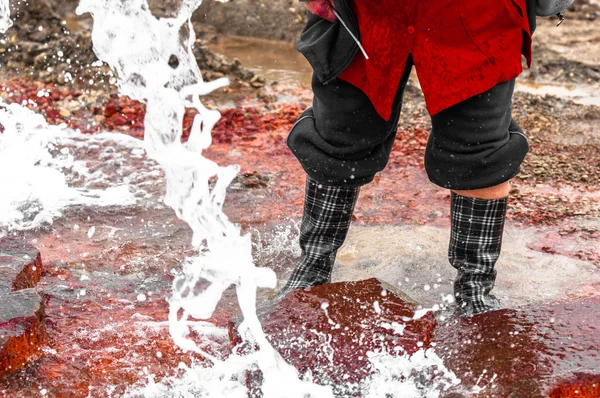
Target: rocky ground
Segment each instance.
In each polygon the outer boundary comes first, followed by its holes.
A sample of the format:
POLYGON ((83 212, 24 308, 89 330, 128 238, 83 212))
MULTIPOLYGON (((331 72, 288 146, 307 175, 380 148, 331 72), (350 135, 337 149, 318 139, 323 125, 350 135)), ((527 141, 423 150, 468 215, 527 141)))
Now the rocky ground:
MULTIPOLYGON (((471 383, 479 383, 490 348, 496 352, 507 397, 528 390, 533 384, 541 391, 540 373, 563 377, 582 364, 598 366, 584 353, 574 362, 562 362, 555 373, 535 358, 542 352, 531 343, 552 336, 543 346, 542 358, 560 357, 565 352, 554 351, 568 339, 569 355, 580 349, 571 337, 594 333, 580 325, 597 303, 598 283, 593 270, 600 267, 600 108, 549 95, 543 97, 518 91, 514 99, 514 116, 529 136, 531 151, 514 183, 510 201, 508 235, 499 291, 510 305, 523 306, 523 312, 506 312, 455 328, 443 324, 436 338, 440 346, 461 350, 461 360, 452 366, 471 383), (462 344, 480 333, 492 333, 489 324, 507 331, 496 346, 485 345, 493 336, 462 344), (552 291, 552 273, 559 279, 569 270, 568 280, 552 291), (555 326, 539 323, 540 316, 559 320, 555 326), (578 324, 566 321, 576 313, 578 324), (509 301, 520 294, 526 299, 509 301)), ((49 396, 114 396, 123 393, 127 385, 146 382, 149 373, 160 379, 180 364, 198 361, 174 348, 163 321, 169 316, 164 298, 170 296, 172 273, 189 253, 190 232, 165 208, 155 204, 109 209, 71 208, 51 226, 16 235, 40 248, 45 265, 39 287, 46 301, 48 344, 33 364, 0 382, 0 396, 46 392, 49 396), (97 232, 91 238, 87 232, 94 226, 97 232), (143 302, 138 299, 140 291, 147 295, 143 302)), ((214 145, 205 153, 220 164, 241 164, 241 173, 231 186, 225 208, 232 220, 255 235, 257 263, 273 268, 283 279, 290 271, 298 251, 289 243, 302 208, 304 175, 285 146, 285 137, 300 113, 311 103, 311 93, 304 84, 281 85, 255 75, 238 62, 211 52, 207 46, 225 32, 292 41, 301 28, 303 14, 294 0, 236 0, 226 4, 207 2, 194 18, 214 25, 196 24, 198 39, 195 51, 206 78, 233 77, 235 86, 207 99, 208 106, 220 110, 223 116, 214 131, 214 145)), ((89 21, 72 18, 72 0, 53 10, 41 8, 21 11, 15 25, 0 44, 0 97, 7 102, 25 103, 53 125, 65 125, 89 135, 106 130, 143 138, 144 105, 117 94, 106 65, 98 65, 90 44, 89 21)), ((446 277, 450 274, 442 248, 448 224, 448 193, 427 183, 422 158, 430 124, 417 81, 410 82, 389 168, 362 192, 348 246, 341 251, 337 280, 359 279, 382 274, 404 279, 426 264, 446 277), (390 264, 381 268, 381 252, 390 264), (406 250, 401 262, 394 252, 406 250), (422 251, 420 258, 412 243, 422 251)), ((521 77, 530 83, 570 83, 589 88, 600 87, 600 9, 597 3, 578 0, 559 29, 554 20, 540 21, 535 38, 535 65, 521 77)), ((223 328, 238 311, 230 291, 212 322, 223 328)), ((428 305, 434 297, 423 289, 424 279, 417 279, 420 285, 406 283, 401 289, 428 305)), ((206 340, 209 352, 230 353, 227 336, 214 335, 206 340)), ((91 147, 73 152, 95 165, 99 154, 91 147)), ((151 4, 157 14, 168 15, 167 2, 151 4)), ((152 197, 158 204, 163 182, 157 177, 152 197)), ((185 140, 195 114, 188 110, 184 122, 185 140)), ((576 396, 570 383, 553 396, 576 396)), ((597 384, 597 376, 573 375, 597 384)), ((122 173, 122 169, 106 167, 106 173, 122 173)), ((479 395, 495 396, 493 389, 479 395)), ((125 149, 119 156, 130 159, 125 149)))
POLYGON ((539 24, 534 36, 534 44, 533 49, 534 61, 531 69, 525 70, 522 78, 542 83, 556 82, 586 84, 597 84, 600 80, 600 3, 587 1, 578 1, 565 13, 566 19, 560 26, 556 27, 557 18, 538 19, 539 24))
MULTIPOLYGON (((96 64, 86 20, 61 20, 55 12, 47 13, 42 3, 41 8, 26 9, 19 14, 5 41, 0 43, 0 60, 3 70, 1 97, 10 102, 30 101, 27 106, 45 115, 50 124, 63 124, 87 134, 105 130, 127 133, 139 138, 143 137, 144 105, 118 95, 110 79, 108 66, 96 64), (68 72, 72 79, 64 79, 68 72)), ((544 225, 561 223, 560 236, 591 241, 599 237, 600 135, 600 111, 598 107, 582 105, 554 96, 540 96, 519 92, 515 96, 514 116, 528 134, 532 150, 515 182, 512 194, 510 217, 521 225, 544 225)), ((195 49, 200 66, 208 80, 225 75, 234 78, 234 86, 208 99, 209 106, 223 109, 224 116, 215 129, 214 138, 216 144, 258 147, 272 145, 277 153, 287 151, 283 145, 285 134, 301 111, 310 104, 310 93, 300 84, 291 87, 267 81, 244 68, 237 60, 231 61, 209 50, 206 45, 219 39, 225 25, 214 18, 212 27, 196 23, 198 38, 195 49), (260 135, 266 131, 275 134, 260 135)), ((570 8, 566 21, 558 28, 553 19, 540 19, 534 39, 534 63, 532 69, 526 70, 519 81, 533 83, 576 83, 583 87, 600 88, 600 7, 598 3, 582 0, 570 8)), ((422 95, 415 80, 408 87, 397 141, 391 161, 392 166, 422 168, 422 154, 430 126, 422 95)), ((270 9, 261 1, 234 1, 226 5, 208 1, 201 11, 208 16, 226 13, 232 26, 255 26, 249 22, 240 22, 240 15, 263 15, 256 10, 270 9)), ((382 222, 394 214, 393 207, 379 206, 377 211, 366 209, 359 219, 367 222, 382 222)), ((593 245, 585 245, 568 255, 589 260, 600 266, 600 253, 593 245)), ((256 169, 249 165, 245 171, 250 176, 250 184, 267 185, 268 176, 256 174, 256 169)), ((188 134, 195 113, 188 111, 184 123, 184 137, 188 134)), ((168 14, 165 4, 154 3, 156 13, 168 14)), ((290 5, 287 0, 275 2, 271 11, 290 5)), ((541 244, 539 250, 564 252, 541 244)), ((297 23, 287 19, 289 30, 297 23)), ((73 10, 58 10, 70 16, 73 10)), ((411 216, 403 215, 401 219, 405 221, 411 216)), ((267 33, 273 30, 262 28, 267 33)))
MULTIPOLYGON (((57 14, 44 2, 38 2, 33 6, 14 14, 14 24, 0 43, 0 62, 4 79, 10 76, 40 82, 51 83, 57 86, 83 89, 96 88, 108 92, 116 92, 115 82, 109 67, 99 62, 92 48, 91 33, 91 21, 88 16, 77 17, 70 8, 61 15, 57 14)), ((216 40, 218 36, 213 27, 196 24, 198 28, 196 32, 197 39, 194 46, 194 54, 206 80, 212 80, 225 76, 231 77, 233 88, 246 87, 260 88, 264 86, 264 79, 247 70, 236 60, 230 61, 208 49, 207 44, 216 40)))

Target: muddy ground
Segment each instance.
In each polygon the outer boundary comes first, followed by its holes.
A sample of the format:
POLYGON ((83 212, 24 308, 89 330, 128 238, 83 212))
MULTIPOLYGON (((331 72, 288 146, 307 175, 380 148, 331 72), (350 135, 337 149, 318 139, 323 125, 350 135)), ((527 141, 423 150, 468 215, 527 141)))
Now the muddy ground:
MULTIPOLYGON (((30 76, 35 80, 60 85, 74 83, 84 87, 92 85, 108 88, 110 79, 107 67, 92 65, 96 59, 91 47, 90 29, 93 23, 88 15, 79 16, 75 14, 76 1, 61 2, 55 6, 50 0, 39 0, 29 7, 13 8, 14 27, 10 29, 5 40, 0 43, 0 62, 3 67, 3 75, 30 76)), ((194 51, 207 80, 225 75, 232 76, 236 84, 241 81, 256 88, 262 87, 264 82, 261 76, 256 76, 234 59, 227 60, 210 50, 206 44, 217 43, 222 35, 234 35, 294 42, 299 35, 305 21, 305 12, 300 3, 293 0, 266 1, 262 0, 233 0, 228 2, 206 1, 194 15, 194 26, 197 39, 194 51)), ((592 0, 581 0, 573 5, 566 13, 567 21, 559 28, 555 27, 556 17, 539 19, 539 27, 534 36, 534 63, 531 69, 526 69, 522 77, 530 82, 543 83, 554 82, 586 84, 600 84, 600 4, 592 0)), ((157 16, 171 16, 174 0, 165 2, 151 1, 151 8, 157 16)))
MULTIPOLYGON (((118 96, 108 67, 97 63, 91 46, 89 17, 75 17, 73 2, 66 2, 49 12, 47 4, 38 2, 35 7, 14 12, 15 24, 0 44, 0 62, 2 66, 3 96, 7 101, 33 100, 28 106, 44 114, 50 123, 64 123, 85 133, 92 133, 103 130, 118 131, 139 137, 143 136, 143 105, 118 96), (42 87, 53 94, 39 99, 37 94, 42 87)), ((571 218, 591 217, 595 221, 585 222, 586 227, 570 227, 571 233, 589 237, 598 237, 598 186, 600 182, 600 108, 578 104, 569 99, 549 95, 541 96, 519 92, 515 96, 514 116, 527 132, 531 145, 531 152, 524 164, 514 189, 512 218, 522 223, 535 224, 571 218)), ((261 76, 242 65, 233 50, 229 59, 211 50, 227 39, 224 32, 290 40, 296 36, 304 14, 291 0, 273 2, 237 0, 228 3, 206 2, 194 16, 197 39, 194 51, 206 80, 228 75, 233 81, 232 87, 208 98, 214 108, 239 107, 230 114, 238 118, 248 103, 254 107, 247 121, 256 124, 255 129, 287 129, 311 100, 304 77, 279 85, 273 78, 261 76), (263 18, 267 18, 288 33, 296 31, 292 36, 279 35, 263 18), (287 109, 280 120, 272 110, 287 109), (197 22, 203 19, 213 25, 197 22)), ((568 10, 566 22, 556 28, 556 18, 540 18, 534 40, 534 62, 532 68, 525 70, 519 81, 532 89, 550 83, 592 91, 600 101, 600 4, 589 0, 580 0, 568 10)), ((399 165, 422 167, 421 152, 426 141, 430 125, 417 79, 412 80, 406 95, 397 144, 403 159, 391 160, 399 165)), ((266 41, 260 48, 249 42, 247 62, 260 64, 269 46, 293 46, 266 41)), ((230 132, 223 130, 228 127, 239 128, 238 124, 227 125, 226 117, 215 133, 215 141, 231 142, 230 132)), ((169 15, 168 2, 153 2, 153 10, 160 15, 169 15)), ((580 255, 599 263, 598 249, 580 255)), ((188 113, 183 129, 189 133, 193 113, 188 113)), ((300 60, 297 68, 307 70, 307 64, 300 60)), ((282 68, 294 69, 293 63, 282 68)), ((385 220, 385 214, 375 219, 385 220)), ((281 59, 289 56, 282 52, 281 59)))
MULTIPOLYGON (((264 38, 269 39, 295 41, 302 29, 306 16, 301 4, 296 0, 231 0, 225 3, 213 1, 206 2, 195 15, 195 21, 204 22, 216 27, 219 33, 223 33, 264 38)), ((594 21, 600 18, 600 7, 592 0, 577 0, 567 13, 568 18, 583 20, 594 21)))
MULTIPOLYGON (((153 205, 146 208, 93 209, 73 208, 51 226, 19 235, 40 247, 46 263, 41 285, 48 300, 49 346, 43 357, 0 385, 0 394, 36 393, 42 386, 49 389, 49 396, 86 396, 93 386, 99 396, 122 391, 130 383, 143 382, 147 376, 138 370, 147 365, 159 376, 169 373, 184 358, 158 323, 167 319, 164 298, 170 294, 170 273, 190 251, 190 231, 164 207, 153 205), (136 296, 145 289, 156 293, 145 302, 136 302, 136 296), (141 338, 136 329, 143 320, 149 325, 141 338), (98 231, 92 239, 84 232, 95 225, 98 231), (149 221, 164 228, 157 236, 149 221), (114 318, 107 326, 104 316, 108 310, 114 318), (166 356, 156 361, 157 351, 166 356)), ((214 144, 205 154, 221 164, 239 163, 242 171, 231 186, 225 209, 230 218, 246 231, 259 231, 257 242, 267 248, 279 239, 285 241, 285 250, 273 250, 258 263, 273 268, 284 281, 293 266, 295 253, 288 238, 301 214, 304 175, 285 145, 285 136, 299 115, 312 101, 304 78, 278 83, 267 72, 264 77, 234 59, 235 53, 226 58, 213 51, 226 41, 225 32, 287 41, 276 46, 289 47, 301 28, 303 13, 292 0, 236 0, 226 4, 207 2, 194 18, 210 22, 211 26, 196 23, 196 54, 207 80, 225 75, 234 78, 234 86, 206 99, 209 106, 221 110, 223 117, 214 129, 214 144), (276 224, 291 228, 282 232, 277 236, 276 224)), ((520 91, 514 95, 514 116, 528 134, 532 149, 514 183, 510 203, 507 248, 502 275, 514 278, 496 289, 508 298, 516 296, 510 285, 529 284, 523 295, 529 300, 510 304, 520 305, 597 294, 599 284, 576 268, 581 280, 569 279, 559 294, 541 295, 544 281, 571 267, 600 268, 600 107, 550 95, 542 96, 520 91)), ((117 94, 107 66, 90 66, 96 59, 90 45, 89 20, 72 16, 72 2, 65 2, 51 13, 40 10, 22 11, 0 48, 0 96, 4 101, 22 103, 45 116, 50 125, 64 124, 87 135, 106 130, 143 138, 144 105, 117 94)), ((340 252, 341 270, 334 278, 370 275, 399 268, 394 256, 389 267, 378 271, 370 261, 368 247, 375 247, 377 251, 400 250, 397 242, 386 242, 385 237, 407 236, 422 245, 436 243, 436 264, 450 274, 441 245, 448 226, 448 193, 428 183, 421 162, 430 124, 417 80, 412 80, 407 91, 398 135, 388 168, 362 192, 349 245, 340 252), (376 241, 360 238, 364 235, 379 237, 376 241)), ((600 9, 596 3, 579 0, 559 29, 553 20, 540 20, 535 39, 534 67, 523 74, 521 81, 534 87, 546 83, 573 84, 578 88, 600 89, 600 9)), ((84 148, 75 153, 101 169, 94 149, 84 148)), ((415 257, 403 265, 413 272, 423 259, 407 245, 404 250, 415 257)), ((411 295, 428 302, 422 286, 405 287, 411 295)), ((163 189, 159 177, 153 184, 152 198, 158 204, 163 189)), ((187 112, 183 127, 187 136, 195 113, 187 112)), ((157 13, 168 14, 167 6, 152 4, 157 13)), ((226 323, 233 311, 226 310, 220 324, 226 323)), ((261 62, 259 52, 250 61, 261 62)), ((116 174, 108 164, 106 174, 116 174)), ((123 160, 132 156, 123 149, 123 160)))

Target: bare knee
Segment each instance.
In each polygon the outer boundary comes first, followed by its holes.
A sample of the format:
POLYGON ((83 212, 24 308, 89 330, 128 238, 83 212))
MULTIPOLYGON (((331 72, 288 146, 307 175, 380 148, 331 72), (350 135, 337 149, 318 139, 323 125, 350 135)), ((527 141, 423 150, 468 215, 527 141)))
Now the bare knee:
POLYGON ((510 181, 503 182, 504 183, 494 186, 488 188, 484 188, 472 190, 452 190, 457 194, 466 197, 481 199, 500 199, 508 196, 510 189, 510 181))

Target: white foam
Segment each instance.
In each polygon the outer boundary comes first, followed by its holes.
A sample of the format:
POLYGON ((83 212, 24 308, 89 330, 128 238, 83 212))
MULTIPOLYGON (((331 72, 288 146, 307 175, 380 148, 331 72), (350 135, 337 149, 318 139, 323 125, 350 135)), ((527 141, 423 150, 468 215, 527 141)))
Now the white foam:
MULTIPOLYGON (((399 355, 382 352, 368 352, 368 359, 374 369, 374 374, 358 385, 352 383, 347 386, 353 391, 360 391, 362 395, 368 398, 438 398, 445 392, 461 383, 454 373, 446 369, 441 358, 431 349, 425 350, 421 349, 412 355, 399 355)), ((159 398, 175 396, 188 397, 248 397, 247 385, 254 383, 246 377, 253 377, 244 371, 248 369, 247 358, 235 354, 211 367, 205 364, 181 365, 179 374, 156 382, 153 375, 149 375, 148 382, 141 386, 132 386, 124 396, 130 398, 138 397, 151 398, 159 398)), ((283 388, 267 395, 262 386, 264 396, 315 398, 327 396, 318 391, 300 394, 291 388, 283 388)), ((308 382, 312 377, 308 371, 303 377, 308 382)))
POLYGON ((441 392, 446 391, 451 387, 459 385, 460 381, 452 372, 446 369, 441 358, 437 356, 432 349, 426 350, 421 349, 412 355, 391 355, 387 353, 368 353, 368 359, 376 370, 374 375, 365 382, 364 391, 366 391, 365 398, 376 398, 399 397, 406 398, 436 398, 440 396, 441 392))
MULTIPOLYGON (((245 397, 249 394, 246 379, 249 370, 261 369, 262 375, 260 390, 265 398, 306 397, 334 397, 331 387, 313 384, 310 373, 300 377, 296 369, 287 363, 266 339, 256 315, 256 289, 263 287, 275 288, 274 271, 254 266, 251 235, 241 235, 239 226, 232 224, 222 210, 226 189, 239 171, 237 166, 222 167, 200 155, 211 143, 211 130, 220 116, 218 112, 205 109, 199 97, 229 83, 225 79, 204 83, 191 48, 195 38, 189 18, 202 0, 184 0, 176 18, 158 19, 151 14, 146 0, 82 0, 77 13, 90 12, 94 18, 94 48, 99 58, 115 69, 120 92, 147 104, 144 149, 163 167, 167 185, 164 202, 173 208, 177 216, 189 224, 193 232, 193 244, 201 254, 185 261, 173 284, 173 296, 170 300, 169 330, 176 344, 184 350, 202 354, 210 363, 188 367, 180 363, 179 374, 156 383, 153 375, 148 375, 148 385, 132 387, 126 396, 163 397, 172 396, 245 397), (246 355, 233 354, 225 359, 207 353, 201 343, 191 339, 193 329, 203 336, 215 331, 192 320, 209 320, 225 291, 230 285, 235 285, 240 307, 245 318, 238 330, 243 339, 260 349, 246 355), (194 121, 189 143, 181 144, 183 114, 187 106, 199 111, 194 121), (169 67, 169 60, 178 62, 177 68, 169 67)), ((372 397, 379 397, 385 391, 422 391, 417 379, 412 381, 413 372, 442 375, 441 388, 459 382, 448 373, 432 351, 400 359, 373 354, 372 362, 379 372, 366 384, 372 397), (401 381, 394 377, 401 372, 407 380, 401 381)), ((432 397, 439 393, 439 388, 426 392, 432 397)), ((296 247, 284 246, 285 250, 296 250, 296 247)), ((323 351, 331 346, 324 344, 323 351)))
POLYGON ((4 33, 9 28, 13 25, 13 23, 10 17, 10 1, 8 0, 0 0, 0 33, 4 33))
POLYGON ((90 171, 83 160, 76 160, 69 150, 65 150, 70 144, 73 148, 77 142, 85 144, 89 142, 84 136, 71 130, 48 125, 42 116, 16 104, 7 105, 0 102, 0 124, 4 127, 4 131, 0 136, 0 186, 2 190, 0 197, 0 231, 13 230, 30 230, 45 224, 51 224, 56 218, 61 216, 64 209, 72 205, 101 206, 130 205, 136 202, 135 198, 127 183, 108 185, 103 189, 89 188, 97 177, 90 171))
MULTIPOLYGON (((213 375, 223 372, 239 380, 244 369, 254 366, 259 366, 263 373, 262 391, 265 397, 302 396, 317 391, 322 396, 332 396, 328 389, 300 380, 296 370, 282 359, 266 339, 256 315, 256 289, 262 287, 275 288, 276 280, 273 271, 255 266, 251 255, 252 245, 250 235, 241 236, 239 227, 230 222, 222 210, 227 188, 239 170, 238 166, 222 167, 200 155, 212 142, 211 130, 220 117, 219 112, 206 109, 200 101, 200 97, 228 84, 227 78, 204 83, 191 47, 195 40, 190 20, 193 11, 200 6, 202 0, 184 0, 175 18, 157 19, 152 15, 145 0, 81 0, 77 13, 90 12, 94 18, 93 41, 97 57, 115 69, 121 93, 146 103, 145 132, 145 150, 163 167, 168 184, 164 202, 174 209, 177 216, 189 224, 193 232, 192 244, 198 248, 202 255, 183 264, 182 273, 175 278, 173 296, 170 302, 170 332, 176 344, 185 350, 201 353, 214 364, 208 372, 213 375), (239 329, 243 338, 257 344, 260 349, 256 353, 243 357, 232 356, 225 363, 204 352, 190 337, 189 318, 209 319, 225 291, 230 285, 235 285, 244 319, 239 329), (188 144, 181 144, 183 115, 187 106, 199 111, 194 121, 188 144), (170 63, 179 65, 171 68, 170 63), (198 286, 204 287, 197 293, 198 286)), ((227 377, 222 376, 223 384, 214 386, 219 396, 233 396, 246 393, 241 383, 228 387, 227 377)))

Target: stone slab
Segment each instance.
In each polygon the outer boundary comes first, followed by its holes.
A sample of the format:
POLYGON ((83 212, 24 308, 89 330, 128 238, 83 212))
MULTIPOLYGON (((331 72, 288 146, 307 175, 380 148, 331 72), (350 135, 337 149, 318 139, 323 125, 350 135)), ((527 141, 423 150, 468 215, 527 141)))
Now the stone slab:
POLYGON ((30 358, 39 353, 41 346, 45 340, 44 313, 44 305, 42 297, 33 289, 41 279, 42 264, 40 252, 35 248, 19 239, 5 237, 0 240, 0 378, 26 365, 30 358))
POLYGON ((576 376, 562 383, 551 391, 550 398, 563 398, 567 397, 590 398, 596 398, 600 397, 600 374, 595 375, 587 374, 577 374, 576 376))
POLYGON ((31 358, 39 353, 40 349, 46 338, 44 323, 44 305, 43 298, 33 289, 24 289, 1 296, 0 329, 0 377, 13 372, 27 364, 31 358))
MULTIPOLYGON (((384 351, 394 354, 412 353, 429 346, 437 323, 430 312, 418 319, 413 320, 417 306, 412 300, 389 285, 376 279, 370 279, 364 281, 327 284, 310 289, 293 291, 277 303, 261 308, 259 315, 267 337, 282 356, 302 373, 310 371, 315 381, 322 384, 345 385, 355 385, 374 373, 367 353, 384 351)), ((230 341, 235 345, 242 342, 232 321, 230 325, 230 341)))
POLYGON ((13 291, 35 287, 41 278, 42 265, 40 252, 35 248, 28 244, 24 244, 20 239, 9 238, 5 237, 0 240, 0 295, 13 291))
POLYGON ((465 319, 458 318, 439 325, 435 333, 436 351, 444 361, 445 365, 461 379, 461 388, 479 390, 478 397, 547 397, 552 390, 552 397, 600 397, 600 318, 600 297, 594 296, 570 301, 539 304, 490 312, 465 319))

